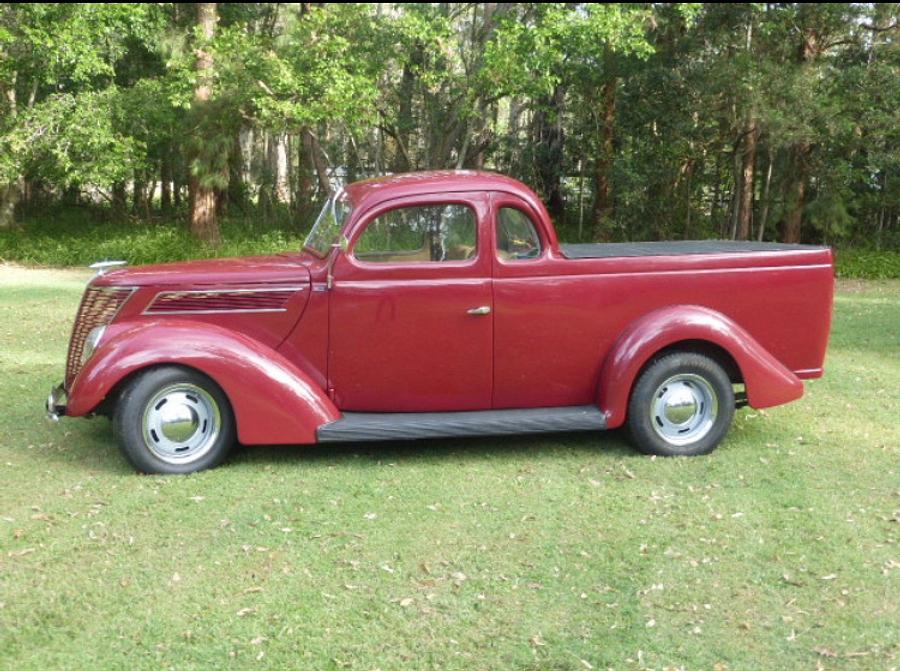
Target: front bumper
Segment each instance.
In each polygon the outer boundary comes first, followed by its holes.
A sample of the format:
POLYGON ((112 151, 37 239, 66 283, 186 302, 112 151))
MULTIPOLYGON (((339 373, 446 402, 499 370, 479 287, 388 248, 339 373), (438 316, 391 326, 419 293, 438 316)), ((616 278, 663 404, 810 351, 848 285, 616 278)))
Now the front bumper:
POLYGON ((67 405, 67 395, 63 385, 61 384, 52 388, 46 402, 46 408, 47 418, 52 421, 58 421, 60 417, 65 416, 67 405))

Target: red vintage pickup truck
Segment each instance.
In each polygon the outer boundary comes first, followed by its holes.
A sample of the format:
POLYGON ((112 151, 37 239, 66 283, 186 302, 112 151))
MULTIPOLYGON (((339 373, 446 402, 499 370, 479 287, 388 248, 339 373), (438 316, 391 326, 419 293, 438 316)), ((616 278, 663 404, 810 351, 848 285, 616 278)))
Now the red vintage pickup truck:
POLYGON ((712 241, 611 244, 560 244, 544 206, 532 190, 510 178, 484 172, 450 171, 398 175, 352 183, 329 199, 301 250, 266 256, 111 269, 103 267, 86 288, 72 332, 64 383, 53 390, 46 404, 51 417, 109 414, 124 455, 139 471, 183 474, 220 464, 234 444, 293 444, 611 429, 624 425, 638 450, 658 455, 696 455, 711 452, 727 434, 736 406, 770 407, 800 398, 804 379, 821 377, 829 332, 833 289, 833 256, 829 248, 786 244, 712 241))

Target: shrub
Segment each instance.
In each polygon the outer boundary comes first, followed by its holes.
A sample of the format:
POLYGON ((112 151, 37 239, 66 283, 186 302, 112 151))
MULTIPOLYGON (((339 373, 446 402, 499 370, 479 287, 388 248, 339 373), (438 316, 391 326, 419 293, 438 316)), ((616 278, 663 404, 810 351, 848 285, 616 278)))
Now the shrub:
POLYGON ((134 265, 202 258, 273 253, 301 249, 306 227, 286 222, 270 223, 252 214, 228 217, 221 220, 222 245, 217 248, 207 246, 194 239, 181 221, 171 218, 155 222, 109 221, 90 210, 72 207, 47 212, 31 217, 19 228, 0 230, 0 260, 36 265, 59 266, 85 266, 102 259, 123 259, 134 265))
POLYGON ((890 250, 850 249, 843 249, 836 252, 837 275, 842 278, 881 279, 895 279, 900 278, 900 251, 890 250))

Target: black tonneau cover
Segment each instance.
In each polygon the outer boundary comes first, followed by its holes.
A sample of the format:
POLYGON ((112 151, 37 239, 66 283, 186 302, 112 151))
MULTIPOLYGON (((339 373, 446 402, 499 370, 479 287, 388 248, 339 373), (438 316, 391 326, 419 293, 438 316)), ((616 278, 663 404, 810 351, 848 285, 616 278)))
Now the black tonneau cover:
POLYGON ((571 259, 625 257, 660 256, 702 254, 734 254, 787 251, 809 251, 826 249, 820 246, 798 244, 740 241, 705 240, 701 241, 674 241, 650 242, 559 244, 564 256, 571 259))

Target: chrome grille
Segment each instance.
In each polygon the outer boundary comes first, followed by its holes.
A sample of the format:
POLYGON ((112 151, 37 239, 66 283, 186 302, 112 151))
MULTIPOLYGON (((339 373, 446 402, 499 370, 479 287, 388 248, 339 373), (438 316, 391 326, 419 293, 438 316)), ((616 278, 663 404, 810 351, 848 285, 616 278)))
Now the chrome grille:
POLYGON ((73 328, 68 352, 65 381, 65 388, 68 390, 81 368, 81 358, 86 339, 90 331, 95 327, 109 324, 134 290, 132 287, 105 287, 101 288, 89 286, 85 292, 78 310, 73 328))

